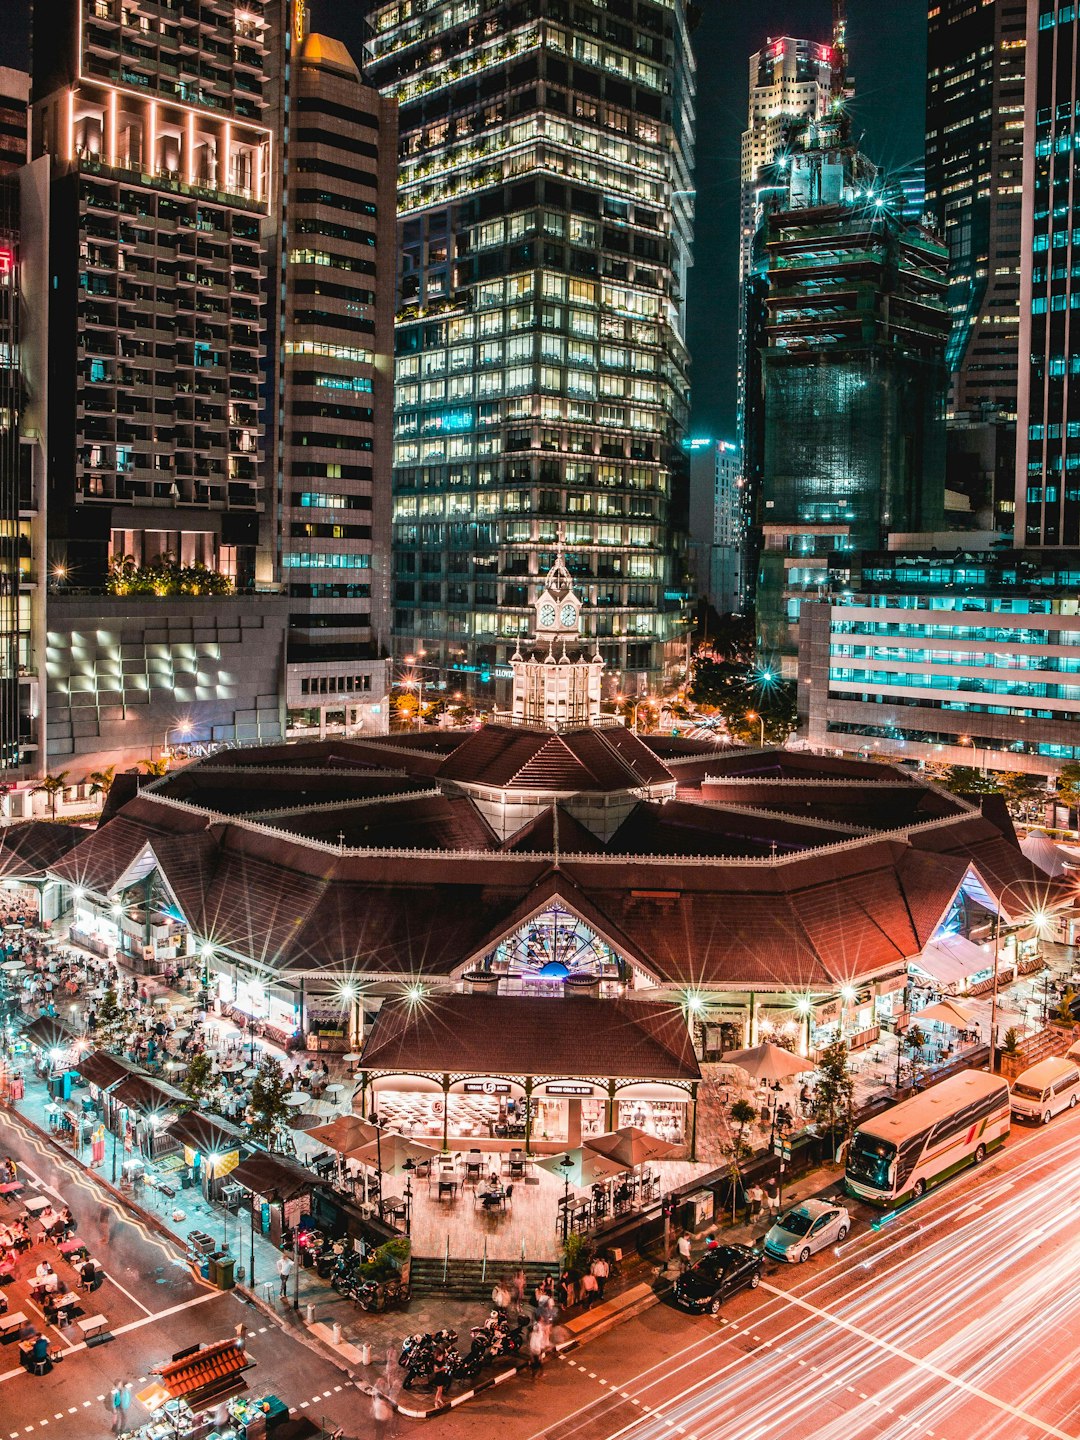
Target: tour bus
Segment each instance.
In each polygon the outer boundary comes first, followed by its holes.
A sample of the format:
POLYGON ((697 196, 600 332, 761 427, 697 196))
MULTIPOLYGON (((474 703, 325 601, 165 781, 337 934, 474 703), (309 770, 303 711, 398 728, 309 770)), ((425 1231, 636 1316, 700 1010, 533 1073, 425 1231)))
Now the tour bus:
POLYGON ((886 1208, 920 1198, 926 1190, 968 1164, 981 1162, 989 1151, 1000 1147, 1010 1130, 1010 1088, 1004 1078, 979 1071, 962 1071, 860 1125, 850 1141, 846 1165, 846 1186, 851 1194, 886 1208))
POLYGON ((1028 1068, 1014 1080, 1011 1093, 1011 1109, 1015 1117, 1047 1124, 1053 1116, 1065 1109, 1074 1107, 1080 1095, 1080 1065, 1075 1058, 1050 1057, 1028 1068))

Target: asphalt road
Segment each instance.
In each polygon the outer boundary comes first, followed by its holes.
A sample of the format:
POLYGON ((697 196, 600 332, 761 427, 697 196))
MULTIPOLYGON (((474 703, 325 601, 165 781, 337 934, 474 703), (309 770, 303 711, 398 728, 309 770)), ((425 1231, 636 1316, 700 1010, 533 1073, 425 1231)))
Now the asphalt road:
MULTIPOLYGON (((195 1278, 180 1251, 122 1208, 77 1165, 26 1130, 8 1111, 0 1111, 0 1155, 10 1154, 18 1163, 28 1196, 39 1192, 69 1204, 78 1224, 77 1233, 107 1273, 101 1288, 80 1298, 84 1314, 105 1314, 113 1340, 87 1347, 75 1327, 47 1330, 51 1342, 68 1353, 49 1375, 35 1378, 20 1367, 17 1344, 0 1344, 0 1440, 22 1440, 39 1435, 45 1440, 84 1440, 108 1433, 113 1417, 106 1404, 114 1381, 128 1380, 137 1392, 152 1380, 151 1368, 188 1346, 229 1337, 241 1319, 248 1325, 247 1351, 255 1367, 246 1374, 250 1394, 275 1393, 318 1424, 343 1425, 348 1437, 369 1434, 369 1402, 333 1363, 234 1294, 218 1292, 195 1278)), ((27 1279, 43 1255, 74 1289, 74 1275, 52 1245, 38 1244, 21 1259, 15 1282, 4 1287, 10 1312, 21 1310, 41 1330, 45 1319, 29 1295, 27 1279)), ((23 1212, 21 1205, 0 1202, 0 1223, 23 1212)), ((137 1404, 129 1412, 132 1426, 148 1418, 137 1404)))
POLYGON ((1080 1437, 1080 1368, 1075 1363, 1077 1295, 1080 1291, 1080 1111, 1060 1117, 1044 1130, 1014 1129, 1005 1151, 936 1190, 876 1231, 868 1223, 874 1212, 850 1202, 856 1222, 847 1242, 799 1267, 767 1262, 762 1286, 728 1301, 720 1318, 688 1317, 664 1303, 549 1365, 538 1381, 516 1380, 430 1424, 439 1440, 498 1435, 501 1440, 808 1440, 1071 1440, 1080 1437))

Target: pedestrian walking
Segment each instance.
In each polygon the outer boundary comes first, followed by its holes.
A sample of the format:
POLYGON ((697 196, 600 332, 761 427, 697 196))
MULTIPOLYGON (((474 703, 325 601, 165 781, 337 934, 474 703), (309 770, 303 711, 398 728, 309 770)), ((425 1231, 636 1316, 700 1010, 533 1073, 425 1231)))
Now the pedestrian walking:
POLYGON ((277 1273, 280 1278, 280 1297, 283 1301, 288 1298, 287 1291, 289 1278, 291 1277, 294 1267, 294 1263, 291 1257, 286 1254, 282 1254, 277 1261, 276 1268, 277 1273))
POLYGON ((748 1192, 748 1219, 750 1223, 755 1222, 760 1215, 764 1201, 765 1195, 759 1183, 755 1182, 748 1192))
POLYGON ((545 1316, 540 1316, 530 1330, 528 1345, 530 1373, 531 1378, 535 1380, 541 1372, 550 1345, 551 1323, 545 1316))
POLYGON ((373 1388, 371 1392, 374 1440, 388 1440, 394 1417, 394 1411, 387 1397, 377 1388, 373 1388))
POLYGON ((592 1263, 591 1272, 597 1283, 597 1297, 602 1301, 604 1297, 604 1289, 610 1274, 610 1264, 605 1255, 601 1253, 596 1256, 592 1263))
POLYGON ((680 1237, 677 1244, 677 1248, 682 1271, 689 1269, 692 1263, 692 1245, 689 1232, 685 1230, 680 1237))
POLYGON ((780 1205, 780 1198, 778 1186, 776 1181, 772 1179, 769 1183, 766 1200, 770 1221, 774 1222, 778 1217, 780 1205))
POLYGON ((112 1432, 118 1436, 125 1434, 128 1428, 128 1412, 130 1408, 132 1397, 131 1385, 118 1379, 114 1384, 110 1397, 114 1416, 112 1432))
POLYGON ((582 1276, 580 1283, 581 1299, 584 1309, 588 1310, 596 1297, 598 1292, 598 1284, 596 1276, 591 1269, 582 1276))

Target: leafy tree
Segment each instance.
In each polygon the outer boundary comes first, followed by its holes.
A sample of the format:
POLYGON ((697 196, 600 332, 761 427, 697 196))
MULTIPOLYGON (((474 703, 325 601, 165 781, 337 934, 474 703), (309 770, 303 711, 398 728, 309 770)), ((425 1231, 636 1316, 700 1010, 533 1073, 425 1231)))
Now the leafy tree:
POLYGON ((103 1048, 111 1048, 119 1039, 126 1020, 125 1013, 118 1003, 116 991, 108 988, 104 993, 96 1009, 97 1019, 96 1039, 103 1048))
POLYGON ((828 1132, 834 1144, 838 1134, 845 1140, 849 1139, 853 1129, 855 1081, 849 1067, 849 1053, 843 1041, 838 1039, 824 1049, 819 1064, 819 1078, 814 1095, 814 1119, 819 1127, 828 1132))
POLYGON ((753 1152, 745 1137, 747 1129, 756 1117, 756 1109, 748 1100, 740 1099, 730 1105, 728 1113, 736 1128, 729 1145, 722 1147, 722 1152, 728 1163, 728 1174, 731 1191, 732 1221, 736 1218, 739 1193, 742 1187, 742 1164, 753 1152))
POLYGON ((746 661, 702 655, 695 659, 689 697, 695 704, 715 709, 722 717, 730 734, 751 743, 757 743, 762 735, 759 717, 764 719, 764 734, 767 742, 782 744, 797 726, 796 690, 794 683, 776 679, 746 661))
POLYGON ((923 1049, 927 1042, 927 1037, 924 1031, 916 1024, 912 1024, 901 1038, 901 1045, 909 1053, 912 1064, 913 1079, 917 1079, 918 1065, 921 1058, 923 1049))
POLYGON ((86 777, 90 783, 90 794, 95 795, 100 794, 105 801, 115 781, 116 765, 109 765, 103 770, 92 772, 86 777))
POLYGON ((1074 1019, 1072 1007, 1077 998, 1076 993, 1073 989, 1067 987, 1064 993, 1059 1000, 1056 1011, 1056 1018, 1062 1022, 1068 1024, 1074 1019))
POLYGON ((267 1056, 262 1062, 252 1083, 249 1110, 250 1115, 249 1134, 258 1142, 273 1149, 279 1124, 283 1122, 288 1110, 284 1097, 288 1093, 282 1066, 276 1058, 267 1056))
POLYGON ((57 803, 67 784, 68 771, 64 770, 53 774, 45 774, 34 788, 35 793, 41 792, 46 793, 49 798, 51 813, 55 820, 57 803))
POLYGON ((211 570, 200 562, 185 566, 174 553, 165 551, 145 564, 139 565, 131 555, 112 555, 105 583, 107 593, 120 596, 134 594, 166 596, 173 595, 220 595, 233 593, 233 581, 224 574, 211 570))
POLYGON ((1072 811, 1080 807, 1080 762, 1072 761, 1066 763, 1062 766, 1057 778, 1057 794, 1058 800, 1072 811))
POLYGON ((157 758, 150 757, 142 759, 139 763, 143 768, 143 773, 148 776, 158 778, 168 773, 171 756, 163 755, 157 758))
POLYGON ((181 1080, 181 1087, 187 1095, 197 1102, 202 1102, 212 1084, 213 1063, 209 1055, 200 1052, 192 1055, 188 1062, 187 1068, 181 1080))
POLYGON ((1015 1027, 1009 1027, 1006 1031, 1003 1040, 1002 1050, 1004 1054, 1011 1056, 1019 1055, 1021 1046, 1019 1034, 1015 1027))

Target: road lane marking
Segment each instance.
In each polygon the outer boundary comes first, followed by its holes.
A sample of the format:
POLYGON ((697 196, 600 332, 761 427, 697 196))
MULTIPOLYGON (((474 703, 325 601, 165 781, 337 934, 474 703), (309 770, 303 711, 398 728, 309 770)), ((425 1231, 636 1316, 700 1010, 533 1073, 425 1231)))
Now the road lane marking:
POLYGON ((104 1276, 124 1295, 141 1310, 146 1315, 152 1314, 151 1310, 140 1301, 117 1280, 114 1275, 107 1271, 103 1271, 104 1276))
MULTIPOLYGON (((822 1307, 813 1305, 807 1301, 763 1281, 761 1288, 818 1318, 839 1328, 917 1369, 932 1375, 983 1401, 992 1407, 1059 1440, 1075 1440, 1074 1436, 1014 1406, 928 1360, 923 1359, 822 1307)), ((892 1406, 883 1406, 890 1413, 895 1413, 892 1406)))

